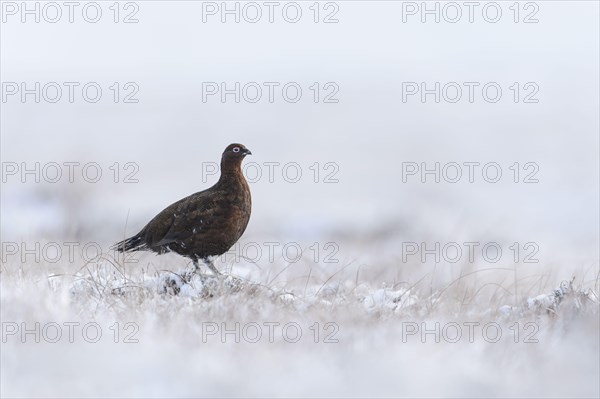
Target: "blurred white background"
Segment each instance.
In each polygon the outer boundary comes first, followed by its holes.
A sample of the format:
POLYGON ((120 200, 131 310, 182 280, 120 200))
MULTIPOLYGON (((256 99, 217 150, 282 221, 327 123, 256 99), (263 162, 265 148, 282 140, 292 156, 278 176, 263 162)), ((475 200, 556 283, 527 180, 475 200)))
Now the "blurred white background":
MULTIPOLYGON (((57 103, 21 101, 18 94, 2 103, 2 162, 32 163, 97 162, 105 174, 99 183, 87 183, 78 174, 75 183, 35 184, 31 175, 22 184, 20 174, 7 176, 2 188, 2 236, 6 239, 34 239, 42 235, 69 235, 108 243, 122 237, 128 213, 127 235, 135 233, 154 214, 173 201, 213 184, 215 176, 202 182, 202 162, 217 162, 227 143, 240 141, 255 153, 246 161, 261 164, 264 177, 252 185, 254 207, 249 233, 307 234, 312 238, 341 232, 360 237, 380 231, 398 232, 413 242, 423 238, 484 240, 488 238, 545 243, 540 255, 563 253, 597 259, 598 225, 598 5, 593 2, 538 2, 537 23, 513 23, 514 11, 504 2, 499 23, 486 22, 479 7, 474 10, 474 23, 468 23, 468 7, 459 23, 434 22, 432 14, 421 24, 421 14, 403 16, 403 3, 341 2, 335 15, 339 23, 314 23, 311 3, 300 3, 304 13, 298 24, 287 23, 275 8, 274 23, 268 23, 265 6, 262 20, 254 24, 243 21, 220 23, 220 14, 203 16, 203 2, 140 2, 135 15, 139 23, 114 23, 110 3, 101 3, 104 15, 97 24, 86 23, 76 9, 73 23, 68 23, 66 13, 58 23, 19 23, 20 14, 6 15, 2 28, 2 82, 42 82, 97 82, 105 90, 99 103, 86 103, 78 90, 73 104, 64 97, 57 103), (420 182, 417 175, 402 183, 402 163, 499 162, 505 174, 498 184, 487 183, 477 174, 475 183, 420 182), (273 102, 235 103, 230 95, 224 104, 216 95, 202 103, 202 82, 281 82, 297 82, 305 89, 300 102, 286 103, 279 94, 273 102), (474 103, 468 103, 466 88, 459 103, 434 102, 431 94, 423 104, 417 95, 402 101, 402 82, 448 83, 479 82, 474 103), (267 181, 265 162, 297 162, 303 167, 303 178, 296 184, 285 182, 278 168, 274 183, 267 181), (134 161, 139 167, 137 184, 113 183, 109 165, 134 161), (113 103, 109 87, 113 82, 138 84, 137 104, 113 103), (511 183, 510 164, 538 163, 537 184, 511 183), (309 165, 335 162, 339 167, 336 184, 313 183, 309 165), (313 103, 309 85, 336 82, 338 103, 313 103), (537 83, 536 103, 513 102, 512 83, 537 83), (495 81, 504 89, 500 101, 488 104, 481 96, 481 85, 495 81)), ((534 10, 521 8, 520 20, 534 10)), ((135 10, 122 8, 120 18, 135 10)), ((321 14, 334 12, 322 7, 321 14)))

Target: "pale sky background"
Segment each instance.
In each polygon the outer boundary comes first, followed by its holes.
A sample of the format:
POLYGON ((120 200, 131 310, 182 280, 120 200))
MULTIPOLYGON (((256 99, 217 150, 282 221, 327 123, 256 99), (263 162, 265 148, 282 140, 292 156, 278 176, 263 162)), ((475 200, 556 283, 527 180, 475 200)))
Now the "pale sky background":
MULTIPOLYGON (((240 141, 254 152, 246 162, 298 162, 305 173, 299 184, 286 183, 280 173, 273 184, 264 179, 252 185, 254 208, 248 233, 316 237, 342 232, 359 237, 383 230, 415 240, 425 237, 456 241, 458 233, 473 240, 493 239, 545 242, 547 251, 582 254, 597 260, 598 215, 598 5, 594 2, 537 2, 536 23, 514 23, 510 3, 502 2, 503 17, 495 24, 485 22, 479 8, 470 24, 466 15, 457 23, 420 23, 419 14, 402 23, 402 4, 390 2, 340 2, 336 24, 314 23, 310 3, 304 2, 301 22, 287 24, 276 10, 274 23, 220 23, 217 14, 203 23, 201 2, 138 2, 137 24, 113 23, 110 4, 102 2, 103 16, 97 24, 86 23, 76 11, 74 23, 20 23, 18 16, 8 15, 2 27, 1 73, 3 82, 96 82, 105 89, 101 101, 91 105, 79 98, 73 103, 22 103, 13 97, 2 104, 2 162, 98 162, 107 177, 92 185, 78 178, 76 184, 22 184, 12 175, 2 189, 2 237, 19 239, 68 235, 109 242, 123 235, 128 214, 127 234, 135 234, 152 215, 181 197, 208 187, 216 177, 202 182, 202 162, 217 162, 225 145, 240 141), (420 183, 416 178, 401 183, 402 162, 499 162, 505 174, 498 184, 485 183, 479 174, 476 183, 420 183), (292 105, 278 97, 274 103, 202 102, 202 82, 297 82, 304 90, 302 100, 292 105), (402 82, 481 82, 496 82, 504 91, 498 103, 486 103, 477 89, 474 103, 418 102, 418 97, 402 103, 402 82), (111 183, 109 165, 134 161, 139 167, 137 184, 111 183), (109 85, 134 81, 139 87, 137 104, 112 103, 109 85), (309 85, 334 81, 339 88, 337 104, 312 103, 309 85), (339 168, 337 184, 312 183, 309 165, 335 162, 339 168), (511 183, 510 164, 538 163, 538 184, 511 183), (539 88, 536 104, 513 103, 512 83, 534 82, 539 88)), ((521 10, 520 18, 536 10, 521 10)))

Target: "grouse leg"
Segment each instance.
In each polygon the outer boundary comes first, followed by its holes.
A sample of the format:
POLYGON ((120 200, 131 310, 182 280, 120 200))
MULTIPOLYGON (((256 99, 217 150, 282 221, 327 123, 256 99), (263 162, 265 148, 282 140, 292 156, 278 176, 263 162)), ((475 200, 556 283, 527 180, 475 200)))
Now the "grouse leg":
POLYGON ((216 276, 220 276, 221 274, 218 270, 214 265, 212 259, 208 258, 204 258, 204 261, 209 268, 216 276))
POLYGON ((193 258, 195 259, 192 259, 193 265, 194 265, 194 269, 193 273, 201 274, 200 273, 200 267, 197 259, 193 258))

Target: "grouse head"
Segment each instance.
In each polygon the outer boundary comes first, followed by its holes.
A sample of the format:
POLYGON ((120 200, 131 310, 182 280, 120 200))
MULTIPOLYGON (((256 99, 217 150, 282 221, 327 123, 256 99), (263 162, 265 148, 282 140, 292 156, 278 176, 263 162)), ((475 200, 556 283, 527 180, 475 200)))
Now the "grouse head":
POLYGON ((243 144, 233 143, 226 147, 222 155, 221 166, 221 170, 224 171, 236 170, 240 168, 242 161, 246 155, 252 155, 251 151, 247 149, 243 144))

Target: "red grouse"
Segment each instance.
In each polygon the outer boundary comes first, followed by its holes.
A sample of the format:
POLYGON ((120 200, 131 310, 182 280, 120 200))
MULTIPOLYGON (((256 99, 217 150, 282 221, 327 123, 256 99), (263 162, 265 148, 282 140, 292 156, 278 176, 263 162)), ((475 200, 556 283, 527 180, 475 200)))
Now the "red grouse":
POLYGON ((122 252, 148 250, 161 254, 171 251, 191 259, 196 269, 199 270, 198 260, 202 260, 216 274, 220 274, 214 265, 211 258, 225 253, 233 246, 245 231, 251 214, 251 194, 241 169, 242 159, 252 153, 242 144, 230 144, 222 154, 220 178, 214 186, 186 197, 170 205, 153 218, 139 233, 114 245, 112 249, 122 252))

